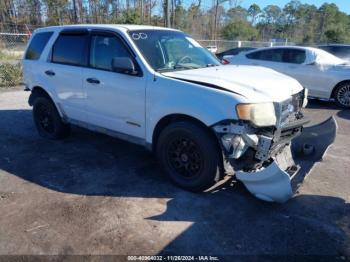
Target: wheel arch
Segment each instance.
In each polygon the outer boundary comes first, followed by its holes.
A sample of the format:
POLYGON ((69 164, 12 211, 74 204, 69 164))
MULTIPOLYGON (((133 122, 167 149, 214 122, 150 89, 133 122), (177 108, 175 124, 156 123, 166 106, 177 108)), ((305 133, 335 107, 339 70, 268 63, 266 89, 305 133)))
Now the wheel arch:
POLYGON ((35 86, 31 89, 31 94, 28 100, 29 105, 32 106, 36 98, 40 96, 43 96, 49 99, 55 106, 61 117, 63 118, 64 115, 63 114, 61 109, 55 102, 51 93, 41 86, 37 86, 39 85, 35 86))
POLYGON ((171 114, 165 116, 159 120, 155 126, 152 136, 152 148, 153 152, 155 150, 156 146, 159 136, 164 129, 170 124, 176 122, 183 122, 185 121, 194 123, 204 128, 205 129, 209 129, 210 131, 210 128, 197 118, 188 115, 182 114, 171 114))

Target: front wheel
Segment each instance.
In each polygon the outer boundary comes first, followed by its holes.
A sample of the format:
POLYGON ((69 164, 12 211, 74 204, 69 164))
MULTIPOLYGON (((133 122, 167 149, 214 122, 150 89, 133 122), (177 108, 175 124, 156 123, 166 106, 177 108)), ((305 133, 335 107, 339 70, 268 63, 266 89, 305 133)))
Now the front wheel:
POLYGON ((196 124, 189 122, 177 122, 169 125, 162 131, 157 142, 157 157, 162 168, 165 172, 175 184, 187 190, 197 192, 207 189, 215 184, 220 179, 220 154, 215 140, 207 130, 196 124))
POLYGON ((334 93, 334 95, 335 101, 338 106, 346 108, 350 108, 350 82, 346 82, 348 83, 344 83, 337 87, 334 93))

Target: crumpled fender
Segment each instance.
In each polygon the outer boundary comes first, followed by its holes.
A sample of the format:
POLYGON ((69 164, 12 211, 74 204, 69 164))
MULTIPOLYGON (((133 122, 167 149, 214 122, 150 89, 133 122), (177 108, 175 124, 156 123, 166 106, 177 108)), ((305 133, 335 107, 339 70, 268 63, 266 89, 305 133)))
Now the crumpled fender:
POLYGON ((335 140, 337 131, 337 124, 335 118, 333 117, 317 125, 304 128, 302 134, 296 138, 292 140, 291 147, 291 155, 288 147, 282 154, 282 157, 279 155, 266 167, 254 172, 236 172, 237 179, 241 181, 250 192, 259 199, 271 202, 277 202, 281 203, 285 202, 293 196, 292 183, 291 184, 292 179, 300 183, 304 178, 317 163, 321 161, 326 153, 329 146, 333 144, 335 140), (292 175, 286 172, 288 165, 289 166, 299 166, 300 168, 297 172, 292 175))
POLYGON ((241 181, 252 194, 256 197, 262 200, 270 202, 278 202, 282 203, 286 201, 291 198, 293 194, 291 184, 291 180, 289 175, 284 171, 280 168, 276 161, 273 161, 268 167, 264 168, 260 171, 254 172, 237 172, 236 175, 237 179, 241 181))

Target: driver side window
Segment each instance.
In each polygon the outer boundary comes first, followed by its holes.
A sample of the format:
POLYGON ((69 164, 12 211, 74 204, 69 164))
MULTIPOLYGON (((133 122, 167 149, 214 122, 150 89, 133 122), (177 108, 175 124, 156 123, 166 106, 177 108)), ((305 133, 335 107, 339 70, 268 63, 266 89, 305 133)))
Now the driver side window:
POLYGON ((120 57, 131 57, 128 51, 122 42, 118 37, 111 35, 92 35, 91 39, 90 58, 90 66, 97 69, 112 71, 112 62, 113 58, 120 57))

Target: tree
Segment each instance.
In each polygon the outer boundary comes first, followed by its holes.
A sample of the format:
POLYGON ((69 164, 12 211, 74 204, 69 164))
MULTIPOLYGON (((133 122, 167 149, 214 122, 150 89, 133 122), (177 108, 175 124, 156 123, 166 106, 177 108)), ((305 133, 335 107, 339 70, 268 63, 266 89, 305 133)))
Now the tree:
MULTIPOLYGON (((249 8, 245 8, 241 5, 244 0, 168 0, 171 6, 170 20, 173 27, 180 29, 198 39, 254 39, 268 41, 273 38, 286 38, 295 43, 312 44, 323 42, 350 42, 350 16, 342 11, 334 4, 325 3, 319 9, 315 5, 303 4, 298 0, 290 0, 285 6, 269 5, 262 10, 257 4, 252 4, 249 8)), ((5 32, 28 32, 27 28, 35 28, 40 26, 77 23, 146 23, 158 26, 164 26, 165 15, 164 8, 165 0, 0 0, 0 31, 5 32)))
POLYGON ((283 24, 281 23, 283 15, 282 9, 278 6, 274 5, 269 5, 264 8, 262 13, 260 22, 257 24, 257 28, 261 34, 261 38, 265 40, 269 40, 272 38, 281 38, 281 32, 283 32, 283 24))
POLYGON ((325 42, 334 43, 343 43, 350 39, 347 37, 343 29, 339 28, 333 28, 335 29, 330 29, 325 32, 325 42))
POLYGON ((256 38, 258 34, 257 30, 249 23, 246 21, 239 20, 237 21, 233 21, 223 27, 222 31, 222 35, 224 39, 231 40, 256 40, 256 38))
POLYGON ((249 16, 251 17, 251 21, 252 25, 255 25, 256 21, 257 17, 258 18, 262 11, 259 5, 255 4, 252 4, 248 9, 247 11, 249 16))
POLYGON ((238 20, 247 21, 248 15, 248 10, 240 6, 236 6, 238 7, 231 8, 227 11, 227 15, 228 19, 233 20, 238 20))
POLYGON ((335 22, 335 18, 338 11, 339 13, 339 11, 338 7, 334 4, 330 4, 326 3, 319 8, 320 20, 320 32, 319 41, 323 41, 326 39, 325 34, 325 33, 328 29, 328 28, 332 27, 335 22))

